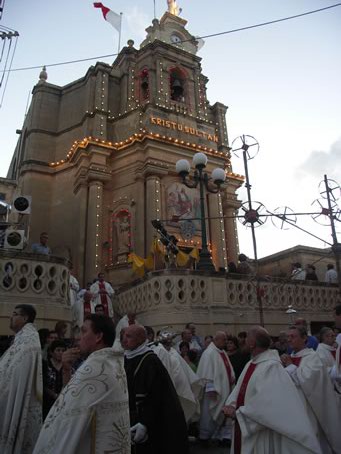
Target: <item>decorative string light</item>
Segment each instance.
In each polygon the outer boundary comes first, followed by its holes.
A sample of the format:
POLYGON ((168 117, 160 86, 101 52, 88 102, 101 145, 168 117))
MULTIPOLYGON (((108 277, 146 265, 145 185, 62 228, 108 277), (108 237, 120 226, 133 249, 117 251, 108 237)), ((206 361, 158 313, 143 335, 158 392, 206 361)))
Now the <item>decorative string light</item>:
POLYGON ((225 269, 226 269, 228 264, 227 261, 227 252, 226 248, 225 231, 223 216, 223 210, 221 197, 221 193, 219 191, 218 194, 218 204, 219 214, 221 217, 220 221, 221 235, 221 239, 223 255, 224 265, 225 269))
MULTIPOLYGON (((57 167, 65 164, 72 160, 78 149, 87 149, 89 145, 95 145, 102 148, 110 149, 115 151, 119 151, 128 147, 137 142, 142 142, 147 139, 149 139, 165 143, 171 143, 176 147, 190 149, 196 151, 203 151, 207 154, 215 156, 217 155, 224 160, 226 165, 230 165, 230 160, 226 155, 226 154, 217 150, 181 140, 169 136, 161 135, 157 133, 149 132, 142 128, 140 128, 141 133, 136 133, 124 140, 115 143, 97 138, 87 137, 79 141, 75 141, 64 159, 59 161, 49 163, 49 166, 53 167, 57 167)), ((244 176, 230 172, 228 173, 230 176, 244 181, 244 176)), ((105 168, 99 167, 95 169, 103 172, 107 172, 105 168)))
POLYGON ((100 237, 99 239, 100 223, 100 211, 101 205, 100 207, 101 201, 101 187, 100 185, 96 185, 96 214, 95 245, 95 267, 97 271, 99 267, 99 245, 100 237))

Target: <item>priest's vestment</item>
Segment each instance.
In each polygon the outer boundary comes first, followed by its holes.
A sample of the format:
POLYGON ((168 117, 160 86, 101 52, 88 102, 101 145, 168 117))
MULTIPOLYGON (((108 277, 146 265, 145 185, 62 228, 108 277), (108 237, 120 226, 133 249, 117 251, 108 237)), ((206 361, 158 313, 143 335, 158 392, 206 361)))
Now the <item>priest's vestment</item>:
POLYGON ((170 348, 169 352, 171 363, 171 376, 178 396, 185 415, 186 421, 188 422, 198 420, 200 415, 200 399, 204 385, 202 381, 181 356, 174 348, 170 348))
POLYGON ((341 414, 340 403, 336 396, 329 376, 327 371, 323 365, 319 356, 314 350, 306 348, 296 353, 292 353, 293 364, 287 366, 285 370, 289 373, 299 392, 301 399, 305 404, 307 413, 314 427, 324 454, 335 453, 341 453, 341 433, 340 428, 341 414))
POLYGON ((123 356, 114 352, 111 348, 106 348, 93 352, 75 373, 70 381, 62 391, 46 418, 33 454, 102 454, 106 452, 118 454, 130 454, 130 433, 127 382, 123 364, 123 356))
POLYGON ((322 454, 310 420, 306 414, 305 407, 300 399, 297 391, 281 364, 277 351, 268 350, 250 359, 239 378, 236 386, 226 401, 226 405, 233 405, 236 409, 236 417, 231 454, 322 454))
POLYGON ((206 390, 214 390, 217 394, 217 399, 209 401, 209 410, 213 419, 220 422, 223 418, 222 413, 222 409, 228 396, 232 390, 235 379, 233 368, 226 352, 217 348, 213 342, 211 342, 202 355, 198 366, 197 373, 198 376, 206 386, 206 390))
POLYGON ((104 307, 104 314, 112 318, 114 314, 113 309, 112 301, 112 297, 115 293, 112 287, 108 282, 102 281, 97 281, 91 285, 90 290, 93 296, 94 305, 102 304, 104 307))
POLYGON ((31 323, 27 323, 15 336, 13 343, 0 359, 0 454, 31 454, 38 436, 42 423, 42 366, 41 347, 38 332, 31 323))
POLYGON ((125 367, 127 375, 129 394, 130 422, 132 427, 138 423, 142 424, 147 428, 148 438, 146 442, 136 444, 135 449, 136 454, 188 454, 187 428, 184 415, 172 381, 167 371, 157 356, 150 348, 141 346, 136 351, 136 356, 134 351, 125 352, 125 367))

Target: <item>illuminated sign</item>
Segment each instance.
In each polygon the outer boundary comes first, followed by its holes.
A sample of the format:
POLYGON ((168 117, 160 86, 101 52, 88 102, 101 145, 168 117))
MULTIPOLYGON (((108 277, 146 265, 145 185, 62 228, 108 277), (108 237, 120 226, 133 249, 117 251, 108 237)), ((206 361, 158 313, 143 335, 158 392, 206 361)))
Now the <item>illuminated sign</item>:
POLYGON ((186 125, 182 123, 178 123, 174 121, 167 120, 157 117, 150 116, 150 120, 151 124, 173 130, 178 131, 194 136, 199 137, 212 142, 218 143, 218 136, 204 132, 190 126, 186 125))

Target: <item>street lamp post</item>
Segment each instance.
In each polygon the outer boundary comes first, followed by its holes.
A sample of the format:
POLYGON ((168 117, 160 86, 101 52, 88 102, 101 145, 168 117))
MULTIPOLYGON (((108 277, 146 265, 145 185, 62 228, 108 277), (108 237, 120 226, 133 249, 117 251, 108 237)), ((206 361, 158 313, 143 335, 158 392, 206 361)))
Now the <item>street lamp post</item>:
POLYGON ((218 193, 226 178, 225 170, 218 168, 214 169, 210 178, 207 173, 203 171, 207 164, 207 156, 203 153, 196 153, 193 157, 193 164, 196 169, 193 176, 193 181, 189 180, 188 178, 190 171, 190 163, 184 159, 177 161, 176 166, 176 170, 182 179, 182 183, 189 188, 196 188, 199 184, 200 194, 200 216, 201 224, 202 246, 197 267, 197 269, 215 271, 211 255, 208 249, 206 227, 205 204, 204 193, 205 195, 205 190, 211 193, 218 193), (210 185, 210 180, 212 180, 212 185, 210 185))

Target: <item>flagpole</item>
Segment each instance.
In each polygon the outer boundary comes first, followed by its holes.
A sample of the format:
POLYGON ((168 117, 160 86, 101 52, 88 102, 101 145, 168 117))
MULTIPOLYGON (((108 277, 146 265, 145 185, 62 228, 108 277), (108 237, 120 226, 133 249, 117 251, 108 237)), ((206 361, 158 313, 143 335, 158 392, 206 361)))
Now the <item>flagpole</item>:
POLYGON ((119 55, 121 44, 121 40, 122 24, 122 18, 123 14, 124 13, 120 12, 120 29, 119 33, 118 48, 118 52, 117 52, 119 55))
POLYGON ((156 0, 152 0, 154 1, 154 18, 156 18, 156 0))

